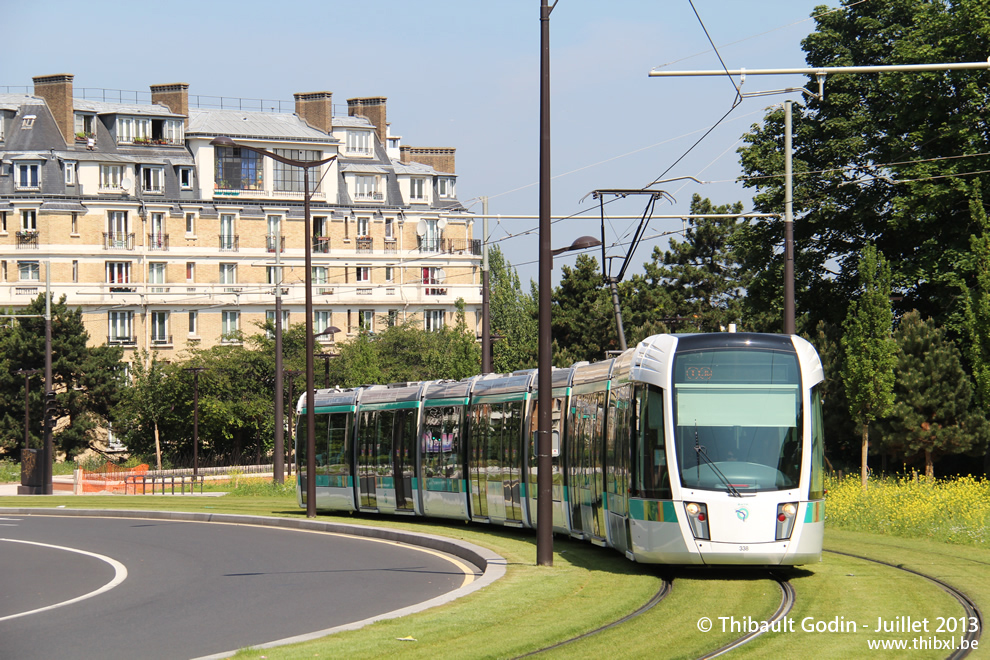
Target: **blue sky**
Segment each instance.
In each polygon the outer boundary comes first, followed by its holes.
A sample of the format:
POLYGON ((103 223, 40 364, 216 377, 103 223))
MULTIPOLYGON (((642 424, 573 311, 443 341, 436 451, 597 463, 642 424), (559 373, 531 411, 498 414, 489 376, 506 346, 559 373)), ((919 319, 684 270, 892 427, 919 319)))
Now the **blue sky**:
MULTIPOLYGON (((31 87, 33 76, 72 72, 76 87, 147 91, 151 84, 189 82, 191 95, 292 100, 293 93, 329 90, 344 113, 348 97, 387 96, 389 122, 406 145, 456 147, 459 198, 480 214, 479 196, 489 196, 491 213, 536 215, 538 199, 540 0, 450 1, 375 0, 250 2, 172 0, 168 3, 38 1, 7 6, 6 51, 20 56, 6 58, 0 70, 0 86, 31 87)), ((585 214, 554 226, 554 247, 564 245, 580 234, 600 234, 597 204, 581 198, 596 188, 639 188, 659 176, 729 109, 736 92, 725 78, 648 78, 650 69, 670 62, 668 69, 720 69, 720 64, 688 0, 559 0, 551 18, 553 215, 585 214)), ((694 5, 729 69, 805 66, 799 42, 815 27, 809 16, 818 3, 804 0, 695 0, 694 5)), ((668 174, 722 183, 666 185, 677 201, 657 207, 657 213, 685 213, 694 192, 719 204, 740 201, 750 208, 748 192, 732 182, 740 171, 736 153, 741 135, 783 96, 746 99, 723 123, 668 174)), ((536 277, 537 239, 534 220, 506 220, 492 224, 491 233, 525 281, 536 277)), ((745 87, 750 91, 802 85, 802 78, 750 78, 745 87)), ((616 219, 607 223, 607 244, 624 240, 636 222, 616 219)), ((634 199, 610 206, 610 214, 640 214, 644 203, 634 199)), ((664 239, 646 240, 633 259, 634 271, 664 239)), ((653 220, 648 236, 680 228, 678 220, 653 220)), ((621 256, 626 248, 614 248, 608 254, 621 256)))

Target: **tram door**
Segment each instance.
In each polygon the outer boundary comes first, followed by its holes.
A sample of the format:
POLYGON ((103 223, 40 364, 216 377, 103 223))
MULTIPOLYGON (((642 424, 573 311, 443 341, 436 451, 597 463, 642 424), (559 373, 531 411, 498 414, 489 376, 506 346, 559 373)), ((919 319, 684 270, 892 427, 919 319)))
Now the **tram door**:
POLYGON ((414 503, 412 485, 415 472, 415 447, 417 427, 417 409, 412 409, 396 410, 393 427, 392 454, 393 458, 392 471, 394 486, 395 509, 405 511, 414 511, 414 503))
POLYGON ((502 443, 503 491, 505 502, 505 516, 507 521, 522 521, 521 493, 522 489, 522 476, 523 406, 523 401, 512 401, 504 404, 502 443))
POLYGON ((580 530, 592 538, 604 538, 604 532, 602 522, 604 511, 602 504, 602 487, 603 473, 601 456, 605 392, 592 392, 574 397, 575 445, 575 460, 571 467, 573 488, 576 492, 572 496, 572 511, 578 514, 580 522, 580 530))
POLYGON ((357 453, 358 484, 360 496, 359 505, 362 509, 378 509, 378 495, 377 480, 380 458, 383 454, 387 459, 391 454, 391 426, 393 414, 391 411, 365 411, 360 412, 357 453), (386 433, 381 433, 383 417, 388 428, 386 433))
POLYGON ((631 386, 628 384, 612 389, 609 399, 605 446, 606 450, 605 483, 608 525, 607 530, 609 543, 623 553, 630 547, 628 524, 628 495, 631 484, 629 463, 632 420, 631 386))
POLYGON ((487 490, 488 484, 488 443, 492 434, 491 413, 491 404, 482 403, 474 406, 471 415, 470 425, 471 433, 470 477, 472 519, 487 519, 489 515, 487 490))

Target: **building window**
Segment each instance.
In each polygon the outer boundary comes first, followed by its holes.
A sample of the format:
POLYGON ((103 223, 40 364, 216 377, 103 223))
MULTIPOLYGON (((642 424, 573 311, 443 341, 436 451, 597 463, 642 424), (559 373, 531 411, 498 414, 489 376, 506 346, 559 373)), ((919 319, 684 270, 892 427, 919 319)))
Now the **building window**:
POLYGON ((441 309, 434 309, 424 311, 425 323, 425 329, 428 331, 438 331, 444 327, 444 318, 445 312, 441 309))
POLYGON ((186 279, 187 283, 195 283, 195 262, 186 262, 186 279))
POLYGON ((346 144, 347 152, 351 154, 356 154, 371 155, 371 131, 365 131, 351 130, 347 131, 346 144))
POLYGON ((127 284, 131 281, 130 276, 131 262, 106 262, 105 266, 106 272, 106 282, 110 284, 127 284))
POLYGON ((30 232, 32 233, 37 232, 37 210, 21 210, 21 224, 20 229, 24 232, 30 232))
POLYGON ((215 187, 219 189, 240 190, 263 190, 263 167, 261 154, 237 147, 214 147, 215 159, 215 187))
POLYGON ((22 118, 21 129, 24 130, 29 130, 33 128, 34 123, 36 119, 36 115, 26 115, 22 118))
MULTIPOLYGON (((282 163, 273 159, 274 177, 274 190, 284 192, 304 192, 304 173, 303 168, 282 163)), ((298 161, 318 161, 323 159, 322 151, 312 150, 286 149, 273 149, 274 154, 285 158, 298 161)), ((310 192, 315 192, 318 188, 321 172, 315 168, 311 168, 309 178, 310 192)))
POLYGON ((150 144, 152 136, 152 119, 144 117, 119 117, 117 120, 117 143, 150 144))
POLYGON ((440 251, 441 232, 439 228, 437 219, 424 219, 420 236, 420 246, 423 251, 435 252, 440 251))
POLYGON ((108 234, 107 246, 111 248, 120 249, 129 249, 128 218, 126 211, 110 211, 108 214, 108 234))
POLYGON ((395 309, 389 309, 387 315, 387 321, 388 327, 394 327, 398 322, 398 318, 399 310, 395 309))
POLYGON ((182 167, 178 169, 180 190, 191 190, 193 186, 193 172, 192 168, 182 167))
POLYGON ((152 121, 152 137, 158 140, 164 141, 164 143, 172 145, 180 145, 184 144, 184 120, 169 119, 161 121, 161 136, 158 135, 158 126, 159 120, 152 121))
POLYGON ((385 218, 384 236, 385 240, 394 240, 395 237, 394 232, 394 218, 388 217, 390 218, 385 218))
POLYGON ((142 192, 160 194, 164 192, 164 168, 160 167, 152 167, 144 166, 141 168, 142 178, 142 192))
POLYGON ((76 140, 85 141, 89 138, 96 138, 96 116, 92 114, 74 113, 74 129, 76 140))
POLYGON ((331 311, 314 311, 314 317, 313 324, 314 334, 319 334, 326 331, 330 327, 331 315, 331 311))
POLYGON ((425 178, 412 178, 410 181, 410 199, 417 201, 425 201, 425 178))
POLYGON ((160 250, 167 249, 168 236, 165 232, 165 217, 164 213, 150 213, 150 220, 149 248, 155 250, 160 250))
POLYGON ((123 170, 123 166, 119 165, 101 165, 100 176, 100 192, 122 192, 123 170))
POLYGON ((38 163, 16 163, 15 188, 18 190, 36 190, 40 188, 40 173, 41 165, 38 163))
POLYGON ((225 284, 229 285, 236 284, 236 279, 237 265, 233 263, 221 263, 219 267, 220 277, 220 284, 225 284))
POLYGON ((358 238, 367 237, 369 234, 369 217, 357 217, 357 230, 356 237, 358 238))
POLYGON ((232 214, 221 214, 220 219, 220 250, 235 250, 236 240, 234 231, 235 227, 235 216, 232 214))
POLYGON ((19 281, 32 281, 36 282, 40 280, 40 269, 39 262, 35 261, 19 261, 18 263, 19 281))
POLYGON ((187 236, 191 236, 195 235, 195 227, 196 213, 185 213, 185 232, 187 236))
MULTIPOLYGON (((154 284, 161 285, 166 283, 166 263, 162 262, 153 262, 148 264, 148 284, 154 284)), ((167 291, 164 287, 158 286, 154 286, 150 288, 150 293, 164 293, 167 291)))
POLYGON ((358 200, 380 200, 384 198, 378 191, 378 177, 371 175, 354 175, 355 189, 354 199, 358 200))
POLYGON ((450 177, 439 177, 437 185, 438 187, 438 196, 442 198, 451 198, 455 197, 454 187, 455 179, 450 177))
POLYGON ((281 226, 282 216, 278 215, 267 215, 267 249, 269 252, 284 251, 284 243, 281 239, 281 226), (280 249, 280 243, 282 244, 280 249))
POLYGON ((66 186, 74 186, 76 182, 75 172, 76 174, 76 163, 73 161, 64 161, 64 178, 66 186))
POLYGON ((368 333, 374 332, 374 314, 373 310, 359 310, 358 313, 359 329, 368 333))
POLYGON ((129 344, 135 343, 132 335, 133 317, 133 312, 127 311, 112 311, 108 313, 108 343, 129 344))
POLYGON ((151 314, 151 344, 171 344, 171 339, 168 333, 168 324, 169 312, 165 311, 153 311, 151 314))
POLYGON ((78 260, 72 260, 72 283, 78 283, 79 279, 79 264, 78 260))
MULTIPOLYGON (((266 321, 273 330, 275 328, 276 316, 275 310, 266 310, 266 321)), ((281 318, 282 316, 281 325, 283 330, 287 329, 289 325, 289 311, 285 310, 282 310, 281 318)), ((266 336, 270 339, 274 338, 274 333, 266 330, 266 336)))
POLYGON ((385 266, 385 281, 389 283, 394 282, 394 274, 395 268, 392 266, 385 266))
POLYGON ((240 340, 239 331, 239 312, 231 310, 223 310, 221 313, 221 342, 228 343, 238 342, 240 340))
POLYGON ((327 284, 328 270, 326 266, 314 266, 312 269, 312 283, 317 286, 324 286, 327 284))
POLYGON ((197 335, 198 323, 198 312, 194 311, 190 311, 188 314, 188 336, 193 337, 197 335))
POLYGON ((370 272, 372 267, 368 266, 356 266, 356 281, 360 283, 366 283, 371 281, 370 272))
POLYGON ((70 232, 74 235, 78 234, 78 212, 72 212, 71 216, 70 227, 70 232))

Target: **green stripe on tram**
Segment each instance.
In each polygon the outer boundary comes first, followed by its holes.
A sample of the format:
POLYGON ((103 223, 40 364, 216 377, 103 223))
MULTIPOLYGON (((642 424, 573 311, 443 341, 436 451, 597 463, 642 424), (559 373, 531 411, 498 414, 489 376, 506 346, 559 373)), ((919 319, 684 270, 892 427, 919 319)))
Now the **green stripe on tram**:
POLYGON ((473 398, 473 403, 495 403, 519 401, 525 401, 528 396, 528 392, 513 392, 509 393, 488 395, 478 395, 473 398))
POLYGON ((811 523, 822 522, 824 518, 825 503, 823 499, 816 501, 812 501, 805 503, 806 511, 804 521, 806 523, 811 523))
MULTIPOLYGON (((320 406, 319 405, 315 407, 315 414, 341 413, 351 413, 355 411, 355 406, 351 403, 346 405, 320 406)), ((307 410, 304 405, 300 414, 306 414, 307 410)))

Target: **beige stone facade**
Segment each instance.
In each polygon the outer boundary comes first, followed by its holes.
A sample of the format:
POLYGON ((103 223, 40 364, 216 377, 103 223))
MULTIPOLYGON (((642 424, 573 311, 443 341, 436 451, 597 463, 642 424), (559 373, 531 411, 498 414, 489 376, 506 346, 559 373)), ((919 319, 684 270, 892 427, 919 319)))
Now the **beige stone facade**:
POLYGON ((305 233, 302 171, 247 149, 211 145, 220 136, 297 161, 336 160, 310 168, 314 331, 338 327, 338 342, 365 329, 375 332, 396 321, 414 321, 429 329, 453 323, 457 299, 464 300, 470 330, 480 322, 481 231, 454 196, 453 149, 441 171, 428 165, 391 163, 381 142, 386 98, 365 99, 336 117, 325 128, 331 93, 296 94, 297 114, 213 110, 190 107, 187 84, 152 85, 154 104, 96 102, 72 97, 71 74, 36 78, 35 95, 0 95, 0 304, 17 310, 45 290, 48 266, 53 294, 82 309, 91 344, 119 343, 131 351, 146 349, 165 359, 179 359, 185 349, 239 341, 274 316, 276 291, 281 291, 283 313, 291 325, 304 323, 305 233), (73 101, 74 142, 62 138, 66 121, 65 98, 73 101))

